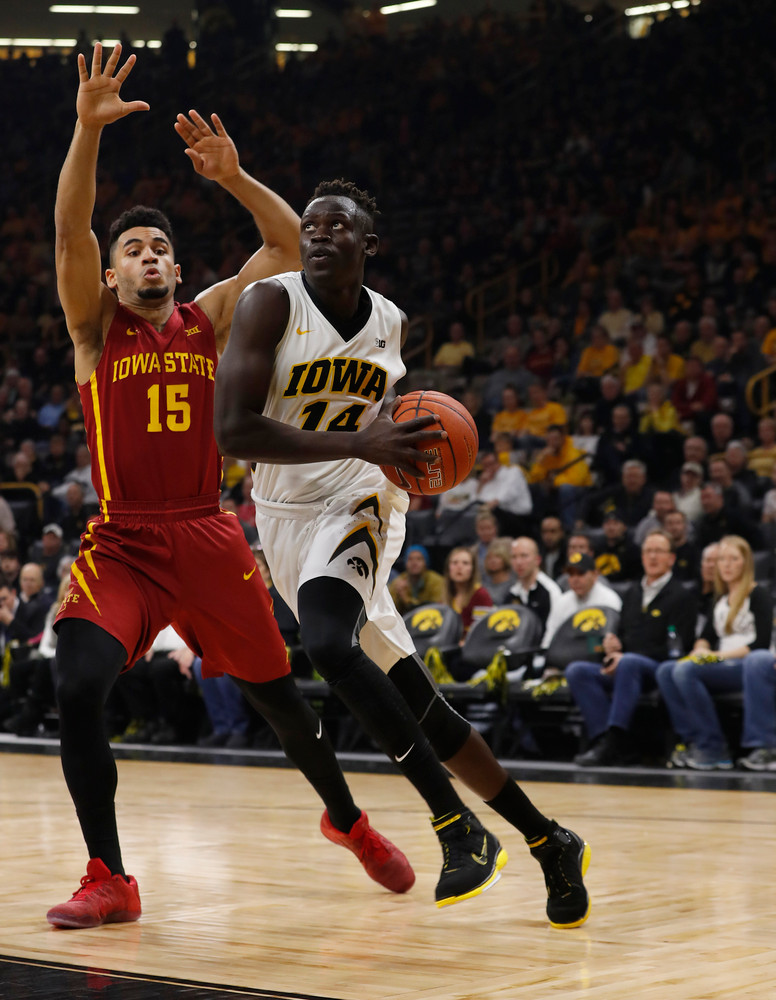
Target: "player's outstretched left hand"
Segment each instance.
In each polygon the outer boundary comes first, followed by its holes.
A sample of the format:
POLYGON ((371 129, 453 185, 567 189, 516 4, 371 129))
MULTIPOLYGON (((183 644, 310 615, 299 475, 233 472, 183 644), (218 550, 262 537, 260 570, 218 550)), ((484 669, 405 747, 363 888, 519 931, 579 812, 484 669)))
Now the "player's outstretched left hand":
POLYGON ((192 109, 187 116, 179 113, 173 127, 187 145, 185 152, 191 161, 196 172, 210 180, 221 182, 239 173, 239 158, 236 146, 224 127, 219 117, 215 113, 211 114, 212 128, 197 111, 192 109))

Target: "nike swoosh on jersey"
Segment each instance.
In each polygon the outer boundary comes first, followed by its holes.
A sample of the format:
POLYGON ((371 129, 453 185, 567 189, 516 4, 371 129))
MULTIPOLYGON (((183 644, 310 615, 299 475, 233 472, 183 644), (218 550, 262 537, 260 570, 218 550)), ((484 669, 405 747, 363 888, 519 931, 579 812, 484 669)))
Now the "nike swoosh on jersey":
POLYGON ((246 573, 243 573, 243 577, 246 582, 255 572, 257 567, 255 566, 254 565, 253 569, 246 573))
POLYGON ((397 763, 401 762, 407 757, 414 747, 414 742, 408 749, 405 753, 399 756, 395 756, 394 758, 397 763))
POLYGON ((318 729, 316 735, 316 739, 320 740, 322 735, 322 721, 320 718, 318 724, 318 729))
POLYGON ((298 326, 297 325, 296 331, 297 335, 303 335, 310 332, 312 331, 308 329, 307 330, 303 330, 298 326))

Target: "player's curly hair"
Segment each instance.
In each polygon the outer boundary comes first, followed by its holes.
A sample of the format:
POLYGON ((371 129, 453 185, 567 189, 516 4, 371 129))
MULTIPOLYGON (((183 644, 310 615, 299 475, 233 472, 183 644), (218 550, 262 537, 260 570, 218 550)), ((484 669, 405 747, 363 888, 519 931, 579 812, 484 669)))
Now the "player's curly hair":
POLYGON ((113 221, 110 227, 108 236, 109 252, 109 257, 112 265, 115 247, 121 234, 130 228, 139 227, 151 227, 160 229, 173 245, 173 230, 169 219, 164 213, 157 209, 141 205, 137 205, 125 211, 113 221))
POLYGON ((320 182, 316 188, 309 202, 311 202, 318 198, 332 195, 346 197, 353 201, 362 211, 368 222, 369 227, 373 228, 376 218, 379 214, 375 198, 366 191, 358 188, 354 183, 340 178, 335 180, 320 182))

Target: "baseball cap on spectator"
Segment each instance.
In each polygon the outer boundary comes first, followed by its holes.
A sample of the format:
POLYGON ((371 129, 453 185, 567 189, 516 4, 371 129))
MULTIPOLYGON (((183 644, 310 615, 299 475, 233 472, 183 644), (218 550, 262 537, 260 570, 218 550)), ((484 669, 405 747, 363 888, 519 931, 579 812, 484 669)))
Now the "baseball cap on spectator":
POLYGON ((59 524, 53 523, 49 523, 43 527, 42 534, 53 533, 57 535, 60 539, 63 538, 63 530, 59 524))
POLYGON ((583 553, 573 553, 569 558, 564 569, 568 573, 585 573, 596 569, 596 565, 594 560, 590 555, 583 553))
POLYGON ((681 467, 681 472, 689 472, 701 477, 703 476, 703 470, 700 464, 696 462, 689 461, 684 463, 681 467))
POLYGON ((612 519, 617 520, 623 523, 627 523, 625 518, 621 511, 614 509, 606 512, 603 518, 604 522, 612 519))

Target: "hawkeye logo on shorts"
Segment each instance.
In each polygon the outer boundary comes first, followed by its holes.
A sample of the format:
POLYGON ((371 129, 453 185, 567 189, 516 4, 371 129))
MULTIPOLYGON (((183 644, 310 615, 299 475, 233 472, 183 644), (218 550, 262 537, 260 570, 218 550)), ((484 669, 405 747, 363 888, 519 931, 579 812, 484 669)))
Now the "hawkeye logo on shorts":
POLYGON ((573 628, 585 633, 595 631, 599 631, 605 627, 607 619, 605 614, 601 609, 593 608, 580 610, 573 618, 572 623, 573 628))
POLYGON ((490 615, 487 620, 487 626, 489 630, 500 633, 515 631, 520 625, 521 619, 519 614, 516 610, 508 609, 503 609, 490 615))
POLYGON ((360 577, 366 578, 370 572, 365 561, 359 557, 353 556, 347 560, 347 565, 355 570, 360 577))
POLYGON ((378 550, 374 537, 366 524, 362 524, 346 535, 336 548, 329 559, 329 564, 348 550, 360 545, 365 545, 372 564, 371 569, 365 559, 360 556, 352 555, 347 559, 347 565, 356 571, 361 578, 372 578, 372 587, 374 588, 378 558, 378 550))

